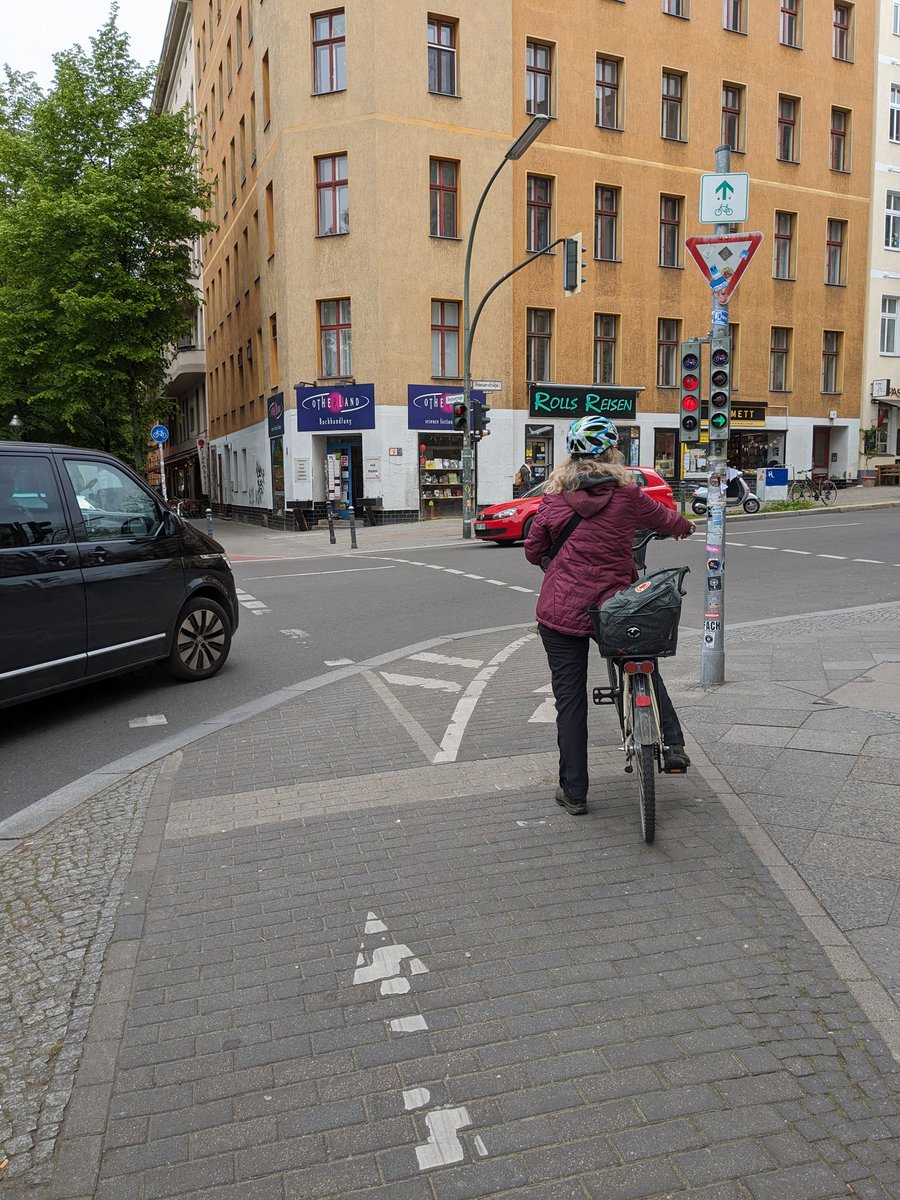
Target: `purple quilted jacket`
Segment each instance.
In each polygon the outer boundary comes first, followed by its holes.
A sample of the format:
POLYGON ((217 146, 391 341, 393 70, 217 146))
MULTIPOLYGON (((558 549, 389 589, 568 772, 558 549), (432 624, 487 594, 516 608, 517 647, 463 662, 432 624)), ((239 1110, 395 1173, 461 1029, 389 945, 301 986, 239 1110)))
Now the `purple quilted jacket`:
POLYGON ((588 610, 633 582, 637 577, 631 550, 635 529, 643 526, 656 532, 677 537, 691 533, 691 522, 645 495, 637 484, 617 485, 612 479, 578 490, 545 495, 535 515, 523 550, 528 561, 537 565, 559 537, 575 511, 584 518, 570 534, 545 573, 535 613, 539 623, 566 634, 588 636, 593 632, 588 610))

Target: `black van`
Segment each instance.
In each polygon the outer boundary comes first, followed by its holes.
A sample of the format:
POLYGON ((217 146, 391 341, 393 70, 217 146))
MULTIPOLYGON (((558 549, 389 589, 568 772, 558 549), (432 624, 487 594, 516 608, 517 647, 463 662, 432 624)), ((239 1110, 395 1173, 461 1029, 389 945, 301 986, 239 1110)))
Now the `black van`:
POLYGON ((151 662, 162 662, 174 677, 184 680, 203 680, 215 674, 227 659, 239 614, 232 571, 221 545, 171 512, 148 485, 113 456, 97 451, 34 443, 0 442, 0 706, 18 703, 57 690, 131 670, 151 662))

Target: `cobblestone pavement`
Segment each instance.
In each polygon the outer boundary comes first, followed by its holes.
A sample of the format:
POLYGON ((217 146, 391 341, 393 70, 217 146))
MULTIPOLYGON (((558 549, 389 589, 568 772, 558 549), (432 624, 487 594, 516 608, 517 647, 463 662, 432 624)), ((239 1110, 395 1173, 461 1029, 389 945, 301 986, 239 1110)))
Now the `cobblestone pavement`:
MULTIPOLYGON (((609 709, 595 710, 590 816, 574 820, 555 807, 555 727, 546 718, 546 664, 527 628, 458 638, 434 673, 460 690, 416 695, 389 679, 403 664, 350 676, 186 748, 163 762, 106 945, 105 969, 82 1048, 70 1043, 60 1012, 38 1019, 47 1046, 82 1057, 49 1182, 25 1147, 12 1153, 0 1189, 19 1200, 144 1200, 171 1195, 210 1200, 448 1200, 452 1198, 753 1200, 900 1197, 897 1006, 873 972, 890 984, 897 887, 897 764, 894 711, 866 708, 875 671, 879 703, 894 702, 900 605, 807 619, 771 634, 772 623, 729 633, 729 685, 703 694, 674 663, 666 673, 693 741, 694 768, 686 778, 661 778, 658 840, 649 848, 639 840, 634 782, 623 774, 609 709), (884 963, 859 935, 882 936, 884 963)), ((41 855, 81 829, 86 857, 98 818, 83 807, 29 840, 41 855)), ((63 1102, 46 1091, 38 1130, 50 1130, 63 1102)), ((135 836, 137 807, 119 819, 135 836)), ((40 1155, 50 1154, 54 1136, 40 1132, 40 1155)))

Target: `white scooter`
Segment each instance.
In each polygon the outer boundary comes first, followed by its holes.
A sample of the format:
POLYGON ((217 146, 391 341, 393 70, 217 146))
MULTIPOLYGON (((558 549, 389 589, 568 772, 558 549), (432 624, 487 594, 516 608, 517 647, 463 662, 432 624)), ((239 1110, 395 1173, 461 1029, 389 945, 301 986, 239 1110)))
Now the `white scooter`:
MULTIPOLYGON (((761 506, 760 500, 744 481, 739 479, 741 494, 735 497, 726 497, 726 508, 733 508, 742 507, 746 513, 751 514, 758 512, 761 506)), ((706 486, 699 486, 693 490, 691 506, 694 515, 705 515, 707 511, 707 502, 708 490, 706 486)))

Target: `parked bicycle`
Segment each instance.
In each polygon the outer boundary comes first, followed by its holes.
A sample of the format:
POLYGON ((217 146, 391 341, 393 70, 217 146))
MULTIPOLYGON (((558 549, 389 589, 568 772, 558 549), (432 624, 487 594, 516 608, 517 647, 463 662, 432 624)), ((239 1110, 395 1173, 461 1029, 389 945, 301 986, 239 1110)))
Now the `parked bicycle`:
POLYGON ((665 568, 646 575, 645 548, 657 535, 652 532, 636 535, 633 545, 634 560, 644 579, 613 598, 612 602, 628 595, 630 607, 626 612, 622 603, 613 618, 609 600, 599 609, 591 610, 601 654, 606 658, 610 687, 594 687, 592 697, 594 704, 615 704, 622 734, 626 773, 637 773, 642 837, 647 844, 652 843, 655 836, 656 812, 655 775, 663 772, 662 749, 664 744, 658 699, 653 677, 658 668, 657 659, 675 654, 684 577, 689 567, 665 568))
POLYGON ((833 505, 837 499, 837 489, 833 481, 827 478, 816 479, 812 472, 807 470, 798 472, 798 478, 792 482, 789 492, 789 500, 801 502, 821 502, 826 505, 833 505))

